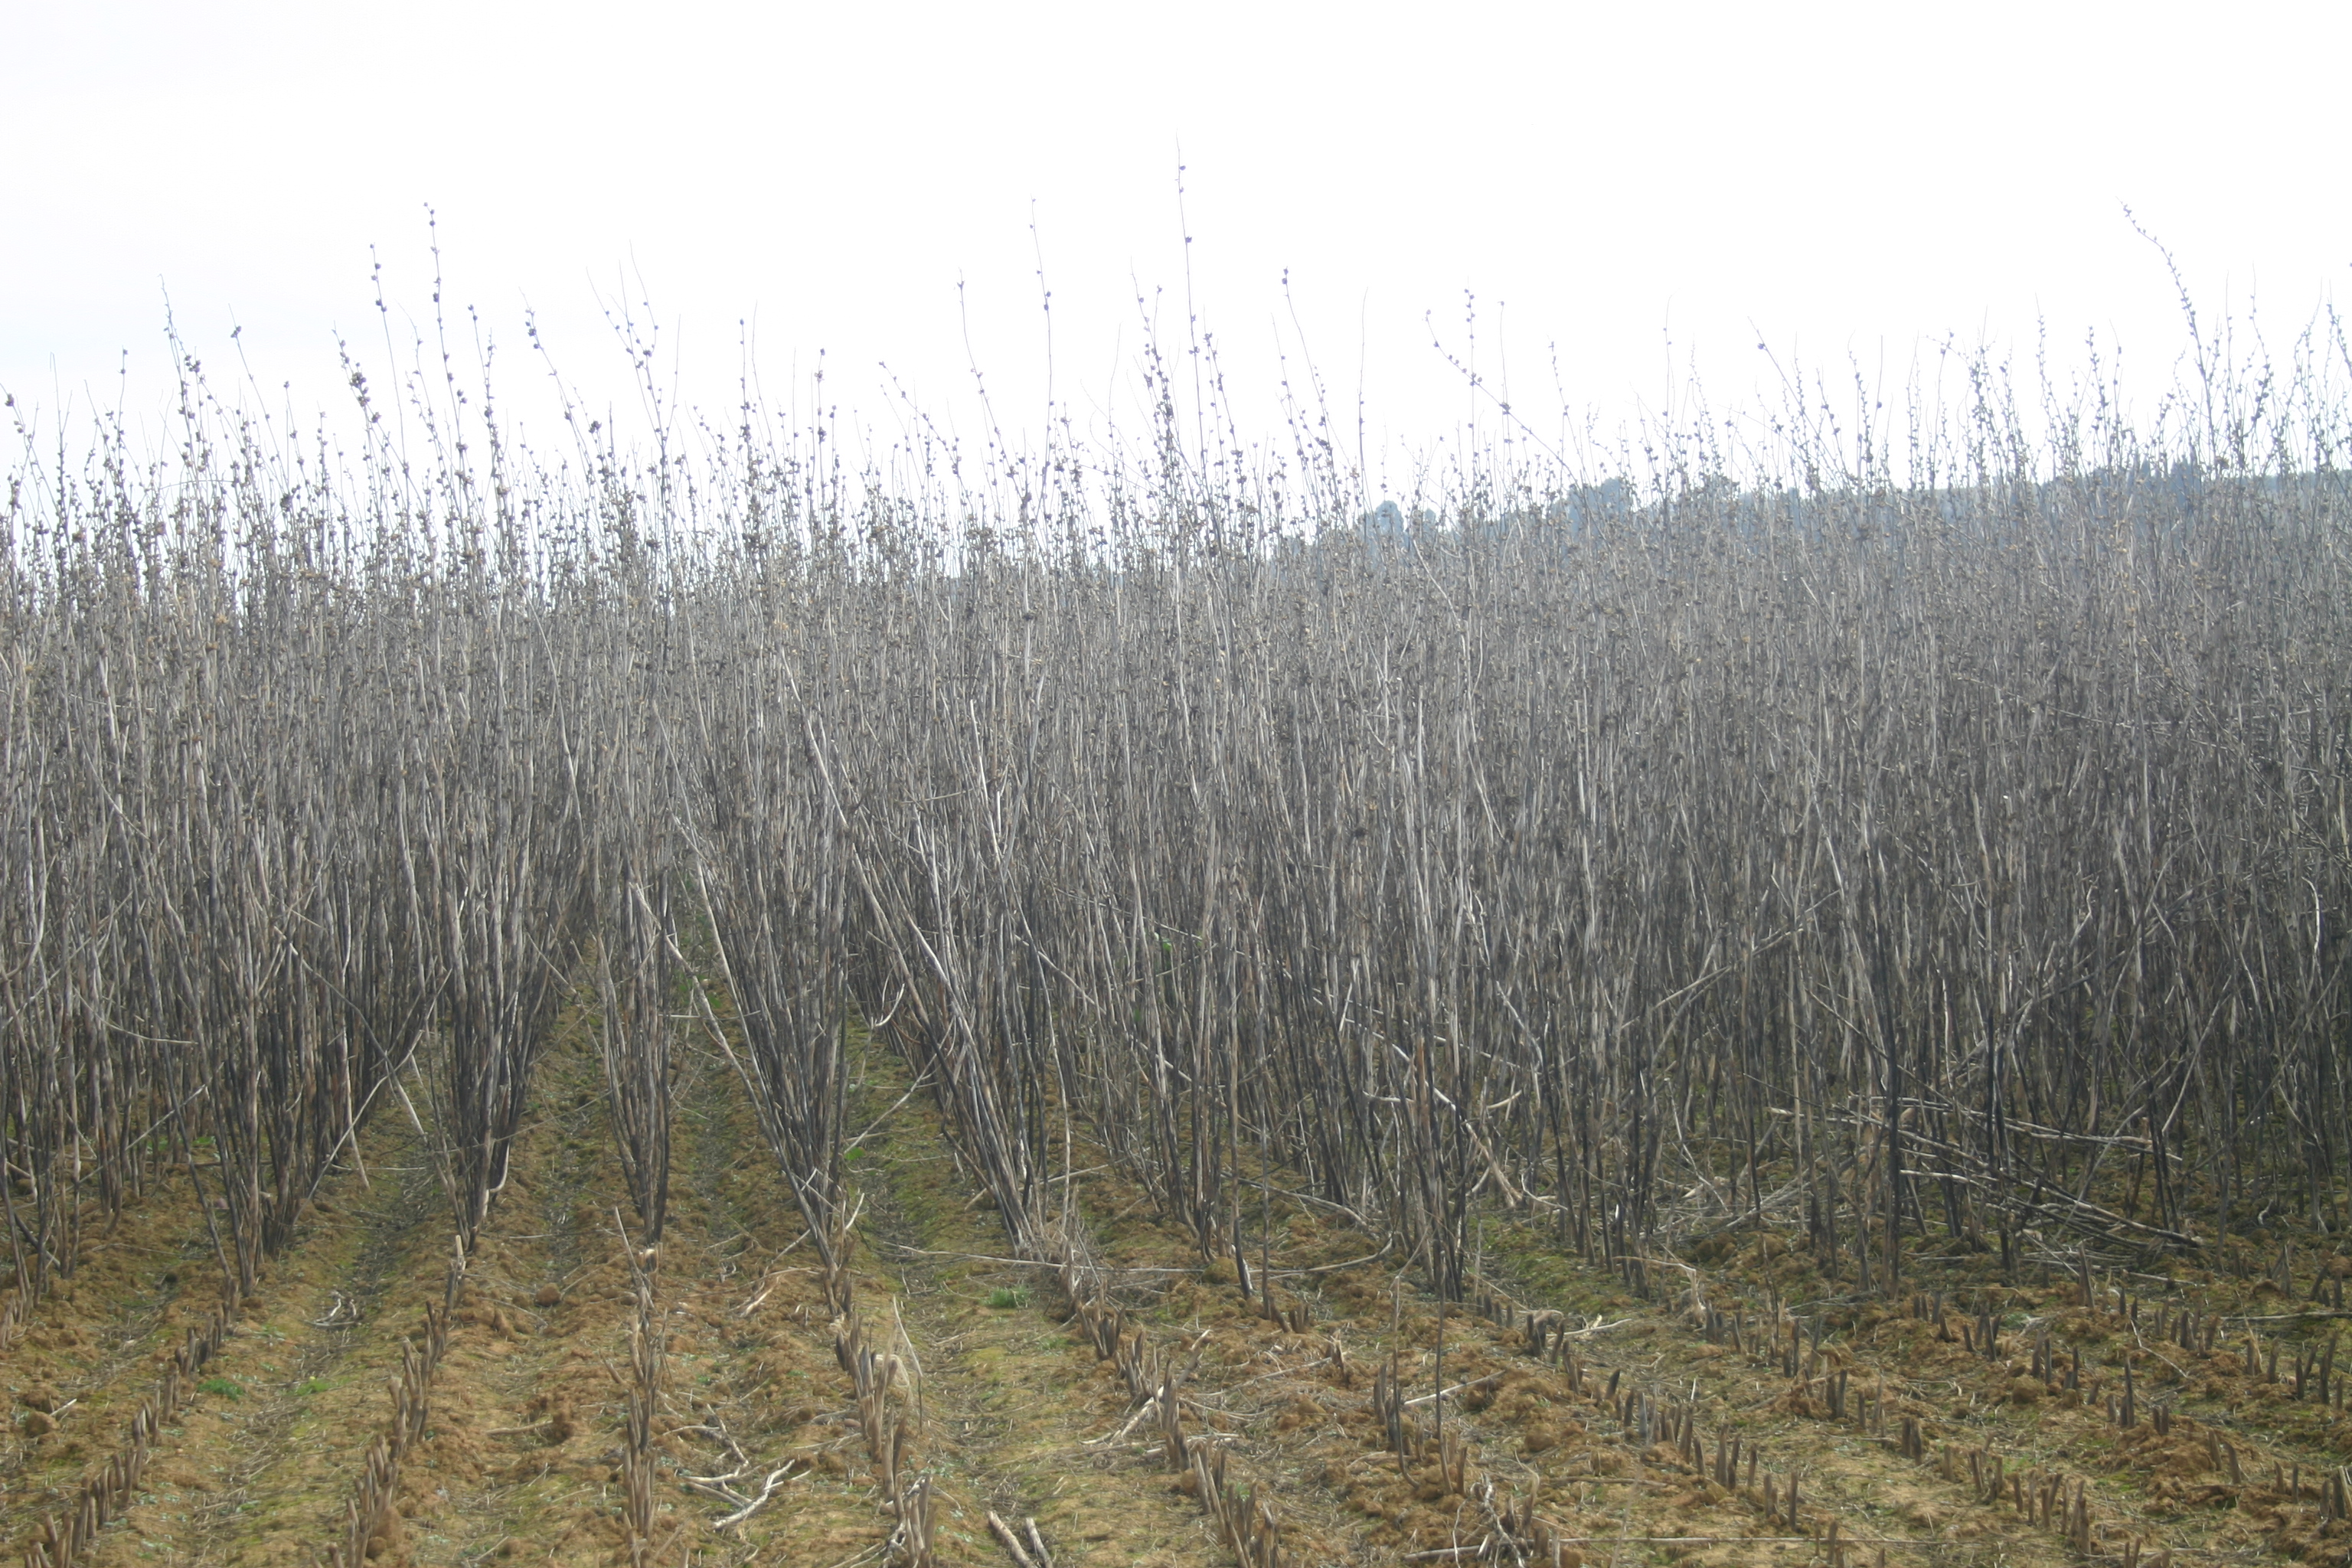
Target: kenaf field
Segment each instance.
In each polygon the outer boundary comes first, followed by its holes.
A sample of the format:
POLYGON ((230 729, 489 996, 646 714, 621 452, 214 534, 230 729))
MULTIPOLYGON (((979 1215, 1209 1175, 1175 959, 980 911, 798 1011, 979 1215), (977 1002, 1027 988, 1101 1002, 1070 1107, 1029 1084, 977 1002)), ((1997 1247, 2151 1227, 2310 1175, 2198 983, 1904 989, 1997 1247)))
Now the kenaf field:
POLYGON ((2027 397, 1988 365, 1952 405, 1800 393, 1772 425, 1656 426, 1577 467, 1523 439, 1376 489, 1312 407, 1262 443, 1177 395, 1127 445, 958 447, 928 428, 870 454, 843 428, 672 415, 626 440, 582 414, 552 447, 520 444, 459 381, 355 382, 347 437, 243 416, 191 365, 177 433, 156 455, 118 428, 62 447, 24 423, 9 481, 0 664, 0 1142, 12 1274, 0 1321, 0 1532, 33 1564, 1993 1564, 2352 1563, 2352 1347, 2339 1348, 2352 1245, 2352 496, 2341 339, 2321 332, 2275 372, 2212 371, 2131 425, 2097 391, 2027 397))

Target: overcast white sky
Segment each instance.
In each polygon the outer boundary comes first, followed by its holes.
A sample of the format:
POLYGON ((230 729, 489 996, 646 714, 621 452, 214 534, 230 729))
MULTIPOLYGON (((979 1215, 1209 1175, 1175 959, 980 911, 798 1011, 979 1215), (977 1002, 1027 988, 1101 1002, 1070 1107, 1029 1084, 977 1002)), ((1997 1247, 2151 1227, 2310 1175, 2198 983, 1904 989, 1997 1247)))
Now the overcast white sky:
POLYGON ((2095 327, 2154 375, 2183 341, 2170 285, 2123 205, 2172 247, 2208 309, 2255 293, 2283 336, 2337 294, 2352 258, 2346 108, 2352 6, 2337 4, 1547 5, 818 5, 83 4, 0 2, 0 382, 22 405, 113 398, 127 350, 135 411, 157 405, 164 296, 208 369, 232 364, 231 325, 257 381, 310 407, 340 399, 334 334, 384 360, 370 268, 374 247, 399 333, 430 311, 425 206, 437 210, 450 303, 481 310, 520 409, 539 384, 520 326, 532 309, 567 374, 600 399, 627 387, 598 300, 649 299, 688 399, 731 405, 740 322, 752 322, 763 380, 780 401, 824 350, 830 398, 889 427, 884 362, 918 401, 971 432, 970 354, 985 369, 1002 423, 1035 428, 1045 403, 1038 251, 1052 291, 1055 392, 1079 419, 1135 418, 1139 287, 1181 345, 1187 276, 1253 419, 1269 418, 1278 345, 1303 341, 1349 419, 1360 385, 1376 443, 1443 437, 1470 406, 1461 381, 1430 348, 1425 316, 1460 342, 1466 290, 1478 300, 1480 363, 1540 425, 1566 400, 1613 421, 1665 395, 1670 355, 1697 355, 1720 402, 1758 385, 1759 336, 1787 358, 1903 367, 1937 339, 2030 345, 2039 318, 2066 354, 2095 327))

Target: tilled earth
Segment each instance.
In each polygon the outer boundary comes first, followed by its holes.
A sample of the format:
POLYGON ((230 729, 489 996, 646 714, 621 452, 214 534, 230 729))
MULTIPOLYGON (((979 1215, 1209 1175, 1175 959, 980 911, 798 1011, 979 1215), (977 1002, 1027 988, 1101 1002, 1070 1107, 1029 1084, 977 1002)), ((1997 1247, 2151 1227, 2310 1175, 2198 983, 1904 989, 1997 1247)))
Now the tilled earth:
MULTIPOLYGON (((1230 1497, 1271 1522, 1286 1563, 1534 1563, 1538 1542, 1561 1563, 2001 1563, 2352 1561, 2344 1469, 2352 1444, 2332 1349, 2345 1262, 2286 1251, 2252 1276, 2094 1274, 2007 1285, 1981 1255, 1954 1254, 1895 1303, 1842 1296, 1782 1235, 1744 1231, 1628 1276, 1574 1258, 1523 1208, 1489 1215, 1474 1301, 1439 1309, 1384 1246, 1330 1206, 1266 1187, 1247 1234, 1274 1279, 1244 1281, 1075 1141, 1054 1202, 1100 1267, 1090 1285, 1170 1370, 1187 1447, 1223 1452, 1230 1497), (1402 1419, 1392 1425, 1376 1401, 1391 1381, 1402 1419)), ((670 1220, 656 1257, 644 1258, 614 1158, 598 1062, 577 1028, 540 1066, 539 1107, 467 1269, 448 1350, 430 1383, 427 1427, 400 1468, 397 1525, 370 1550, 383 1565, 628 1562, 623 1438, 639 1267, 651 1283, 662 1350, 649 1563, 848 1567, 902 1556, 887 1465, 927 1480, 939 1562, 1014 1564, 998 1528, 1057 1567, 1234 1562, 1193 1467, 1171 1457, 1167 1416, 1088 1339, 1055 1272, 1019 1262, 919 1085, 878 1047, 861 1056, 849 1168, 862 1195, 846 1317, 834 1310, 790 1192, 724 1056, 680 1053, 670 1220), (887 1385, 862 1400, 841 1348, 851 1332, 889 1363, 887 1385)), ((417 1128, 381 1117, 235 1320, 200 1388, 156 1442, 133 1503, 85 1560, 108 1564, 309 1564, 341 1534, 348 1499, 452 1258, 448 1209, 417 1128)), ((0 1362, 16 1415, 0 1443, 0 1526, 16 1551, 113 1452, 172 1346, 218 1301, 209 1232, 181 1179, 165 1179, 101 1238, 0 1362)))

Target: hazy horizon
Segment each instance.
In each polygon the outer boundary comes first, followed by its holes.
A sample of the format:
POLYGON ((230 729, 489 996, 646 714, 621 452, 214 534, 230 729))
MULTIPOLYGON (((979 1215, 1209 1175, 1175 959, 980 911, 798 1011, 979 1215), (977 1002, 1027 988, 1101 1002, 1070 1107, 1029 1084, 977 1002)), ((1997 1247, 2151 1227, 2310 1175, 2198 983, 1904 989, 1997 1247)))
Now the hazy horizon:
POLYGON ((2116 384, 2137 399, 2168 385, 2185 342, 2175 280, 2126 209, 2172 253, 2200 310, 2261 313, 2282 340, 2327 306, 2352 250, 2352 216, 2310 195, 2328 188, 2328 65, 2352 39, 2346 16, 2289 5, 2243 9, 2215 37, 2178 10, 2006 7, 1898 17, 1844 5, 1769 17, 1719 5, 1633 18, 1597 9, 1465 12, 1443 34, 1321 27, 1310 13, 1210 6, 1176 33, 1063 6, 983 19, 941 6, 884 18, 683 9, 651 32, 617 8, 577 10, 556 28, 524 12, 413 8, 394 21, 254 4, 201 16, 151 5, 91 14, 10 5, 0 190, 16 243, 0 249, 0 384, 24 408, 169 407, 165 314, 222 386, 244 378, 299 416, 343 404, 339 334, 379 380, 432 325, 435 235, 461 366, 478 322, 499 343, 500 395, 529 427, 551 417, 529 315, 583 405, 626 410, 635 393, 602 312, 623 305, 659 326, 660 376, 688 406, 732 409, 749 343, 771 403, 807 407, 821 354, 826 403, 887 443, 909 407, 978 447, 986 423, 1035 444, 1049 418, 1083 432, 1138 426, 1147 322, 1191 380, 1195 322, 1210 331, 1244 437, 1279 440, 1283 383, 1311 410, 1310 363, 1335 419, 1370 458, 1454 442, 1476 401, 1449 353, 1538 429, 1626 427, 1698 384, 1717 405, 1769 405, 1790 366, 1896 387, 1949 342, 2023 365, 2079 366, 2088 333, 2124 356, 2116 384))

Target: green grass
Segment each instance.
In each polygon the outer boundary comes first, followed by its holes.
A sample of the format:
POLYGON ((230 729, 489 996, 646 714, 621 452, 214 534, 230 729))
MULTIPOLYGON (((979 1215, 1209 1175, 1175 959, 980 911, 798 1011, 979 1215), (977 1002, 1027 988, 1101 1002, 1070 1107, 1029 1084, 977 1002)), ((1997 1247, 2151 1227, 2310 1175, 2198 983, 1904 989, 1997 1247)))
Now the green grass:
POLYGON ((204 1381, 197 1384, 196 1393, 215 1394, 234 1400, 241 1400, 246 1391, 242 1385, 227 1378, 215 1376, 204 1381))
POLYGON ((1006 1287, 992 1290, 986 1299, 985 1304, 990 1310, 1009 1310, 1024 1307, 1028 1302, 1028 1294, 1024 1289, 1006 1287))

